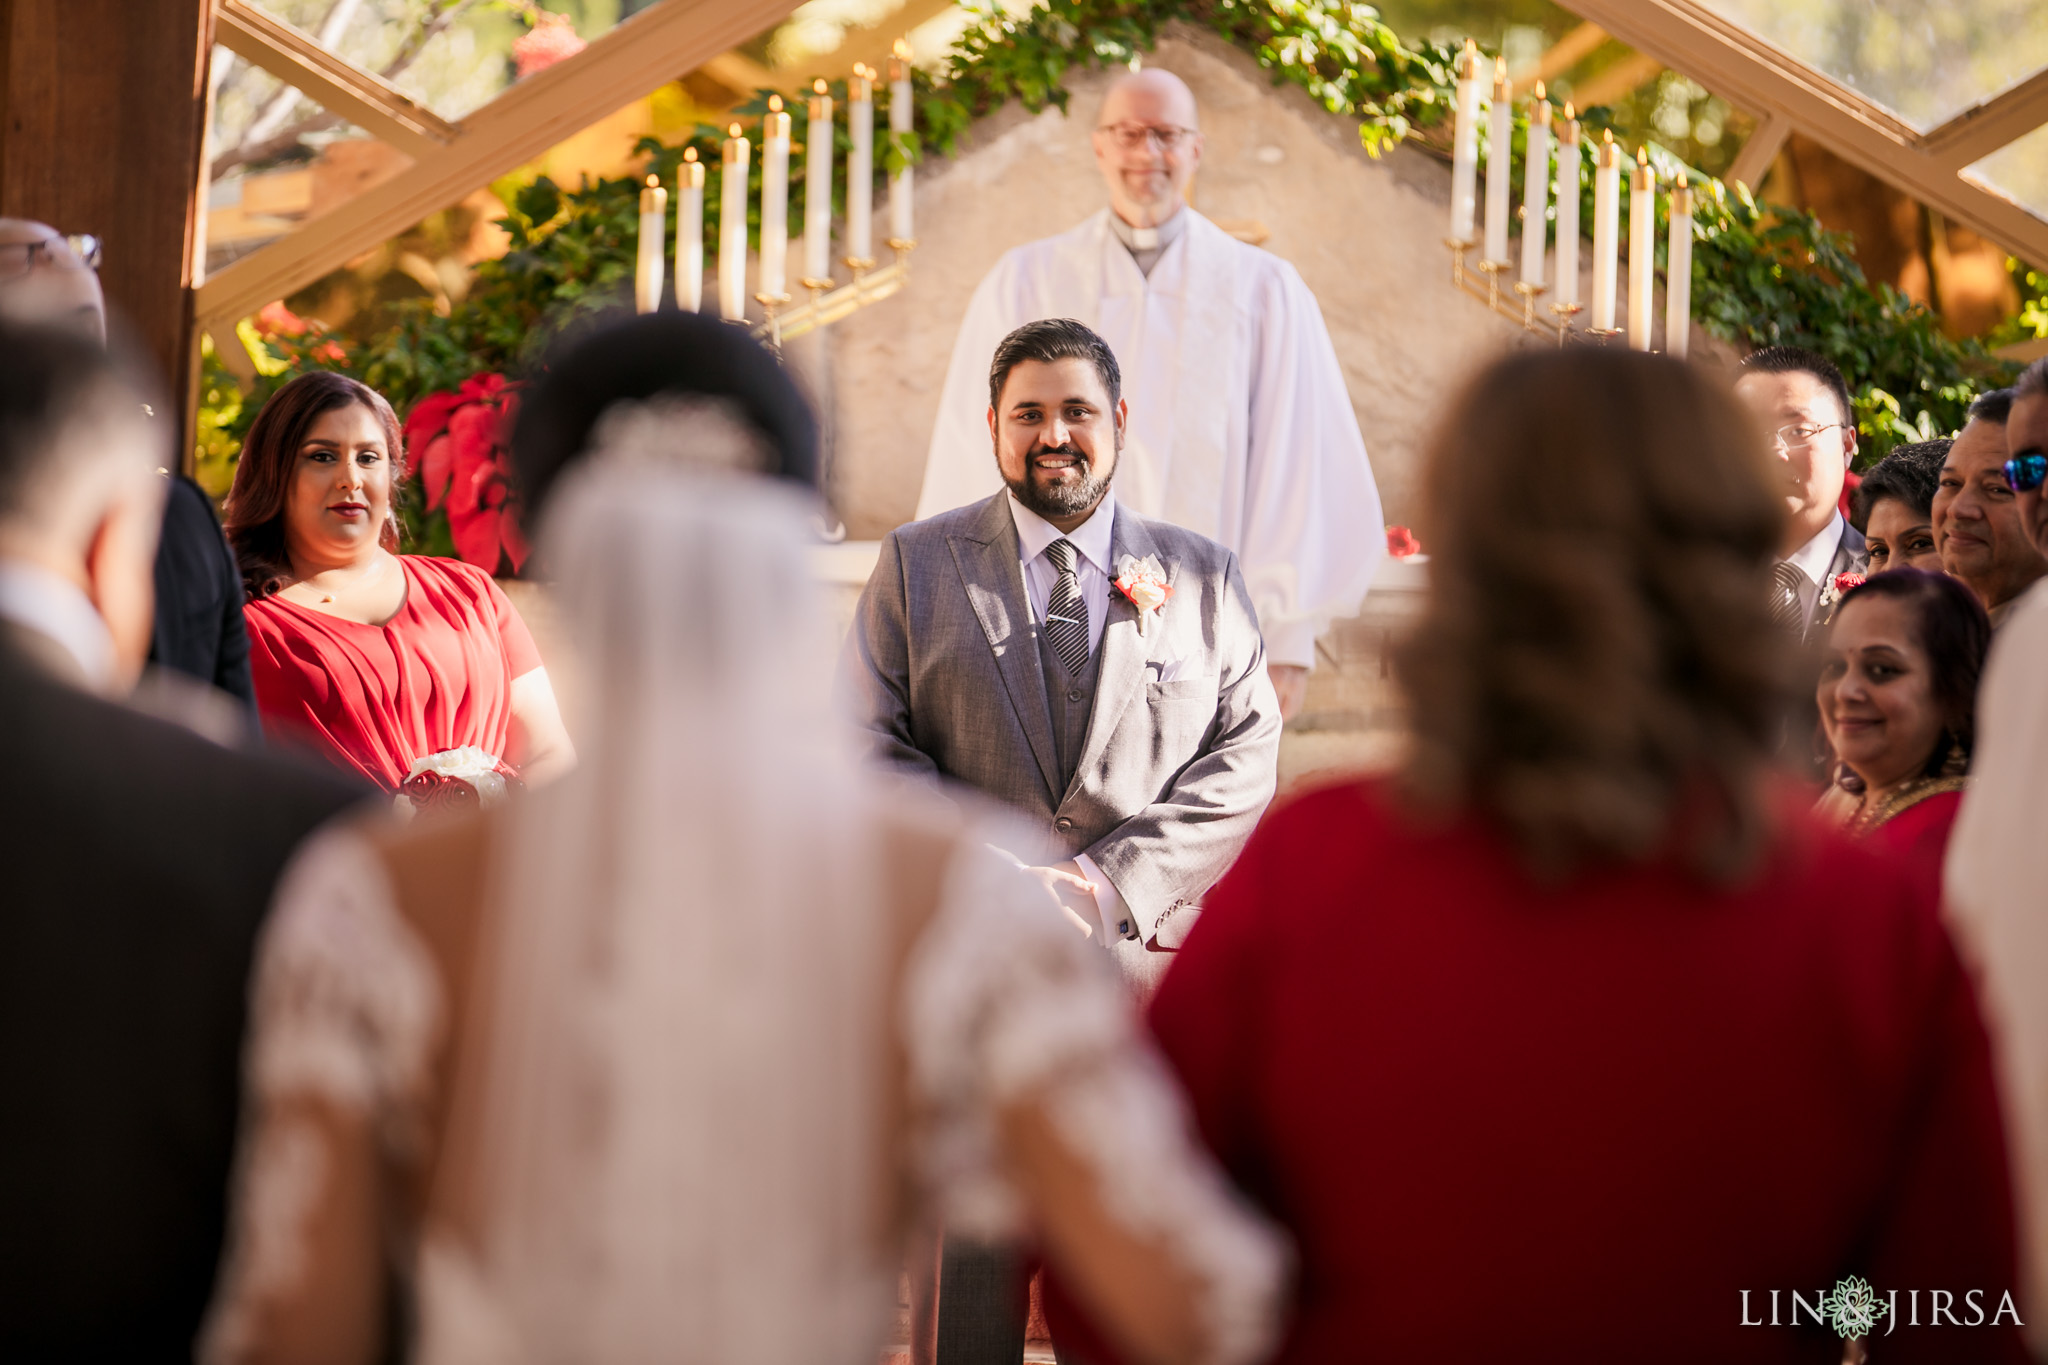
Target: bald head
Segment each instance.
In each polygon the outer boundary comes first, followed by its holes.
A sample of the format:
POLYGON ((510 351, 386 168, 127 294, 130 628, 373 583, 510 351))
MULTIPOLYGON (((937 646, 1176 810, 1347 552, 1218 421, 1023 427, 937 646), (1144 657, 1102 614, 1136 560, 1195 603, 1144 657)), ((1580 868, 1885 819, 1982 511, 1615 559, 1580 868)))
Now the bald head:
POLYGON ((0 218, 0 318, 19 323, 56 327, 77 332, 103 344, 106 335, 104 301, 97 275, 54 228, 32 220, 0 218))
POLYGON ((1105 95, 1094 136, 1094 149, 1116 213, 1132 226, 1151 227, 1171 218, 1184 204, 1187 188, 1200 163, 1202 146, 1194 94, 1180 78, 1163 69, 1148 68, 1119 77, 1105 95))

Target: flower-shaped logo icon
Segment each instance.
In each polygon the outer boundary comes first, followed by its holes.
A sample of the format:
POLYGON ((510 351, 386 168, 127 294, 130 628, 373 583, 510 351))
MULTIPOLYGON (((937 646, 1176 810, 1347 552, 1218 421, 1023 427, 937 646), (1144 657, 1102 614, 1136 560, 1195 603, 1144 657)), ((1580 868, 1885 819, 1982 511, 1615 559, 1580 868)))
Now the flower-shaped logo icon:
POLYGON ((1831 1292, 1822 1298, 1820 1308, 1827 1314, 1830 1326, 1844 1339, 1867 1337, 1889 1310, 1874 1288, 1861 1277, 1851 1276, 1838 1281, 1831 1292))

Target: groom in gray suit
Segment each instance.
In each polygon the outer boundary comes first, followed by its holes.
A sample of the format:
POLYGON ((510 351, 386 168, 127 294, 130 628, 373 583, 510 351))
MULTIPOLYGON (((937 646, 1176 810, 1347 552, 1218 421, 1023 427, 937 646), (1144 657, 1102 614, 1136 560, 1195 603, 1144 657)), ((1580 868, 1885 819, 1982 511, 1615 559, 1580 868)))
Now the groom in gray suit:
MULTIPOLYGON (((1103 943, 1141 994, 1153 988, 1196 917, 1198 900, 1238 855, 1273 793, 1281 721, 1257 621, 1233 554, 1204 536, 1118 508, 1111 489, 1127 416, 1116 358, 1097 334, 1071 319, 1028 323, 1001 341, 991 365, 989 427, 1006 492, 892 532, 861 599, 842 671, 877 757, 900 772, 968 784, 1022 812, 1036 840, 1010 852, 1054 890, 1078 929, 1103 943)), ((938 1365, 1019 1365, 1025 1332, 1014 1257, 1003 1250, 948 1244, 942 1261, 938 1365)))

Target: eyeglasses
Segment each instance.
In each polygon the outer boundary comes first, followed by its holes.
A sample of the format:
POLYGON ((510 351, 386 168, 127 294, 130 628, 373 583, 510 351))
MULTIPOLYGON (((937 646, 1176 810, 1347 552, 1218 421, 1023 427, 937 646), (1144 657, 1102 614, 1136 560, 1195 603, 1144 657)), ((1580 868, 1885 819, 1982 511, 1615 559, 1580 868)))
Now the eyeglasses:
POLYGON ((29 274, 42 262, 63 270, 96 270, 101 262, 102 244, 96 236, 88 234, 73 234, 29 242, 0 244, 0 280, 15 279, 29 274), (60 246, 68 249, 59 252, 60 246))
POLYGON ((2030 452, 2005 461, 2003 465, 2003 474, 2008 485, 2016 493, 2032 491, 2041 487, 2048 479, 2048 456, 2038 452, 2030 452))
POLYGON ((1156 143, 1162 153, 1171 154, 1188 145, 1200 135, 1196 130, 1174 126, 1153 126, 1131 123, 1100 126, 1096 131, 1109 134, 1121 149, 1128 151, 1137 150, 1148 141, 1156 143))
POLYGON ((1811 425, 1787 425, 1776 430, 1772 435, 1773 446, 1787 450, 1802 448, 1809 445, 1825 431, 1846 427, 1845 423, 1811 425))

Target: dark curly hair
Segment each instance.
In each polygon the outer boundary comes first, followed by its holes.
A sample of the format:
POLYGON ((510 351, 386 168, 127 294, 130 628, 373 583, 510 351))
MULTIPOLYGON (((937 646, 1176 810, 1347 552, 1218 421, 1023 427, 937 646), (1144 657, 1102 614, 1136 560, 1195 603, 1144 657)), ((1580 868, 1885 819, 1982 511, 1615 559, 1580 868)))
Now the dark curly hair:
POLYGON ((1899 568, 1874 575, 1844 594, 1835 611, 1835 620, 1851 602, 1881 597, 1904 602, 1911 608, 1913 640, 1928 657, 1933 701, 1943 717, 1944 730, 1923 767, 1923 777, 1942 773, 1951 743, 1960 748, 1966 762, 1974 756, 1976 694, 1993 633, 1989 618, 1978 597, 1959 580, 1945 574, 1899 568))
POLYGON ((1895 447, 1866 474, 1851 496, 1852 522, 1860 532, 1866 530, 1871 511, 1879 501, 1888 498, 1901 502, 1923 518, 1931 515, 1931 504, 1938 486, 1940 469, 1953 443, 1953 439, 1939 439, 1895 447))
POLYGON ((299 449, 312 425, 325 413, 354 404, 367 408, 383 427, 390 464, 394 509, 381 534, 381 542, 395 554, 400 548, 395 501, 407 472, 401 429, 391 406, 380 394, 351 377, 327 371, 312 371, 290 380, 263 405, 245 438, 225 506, 223 529, 237 557, 247 595, 251 601, 272 595, 293 576, 286 546, 284 520, 299 449))
POLYGON ((1750 865, 1769 840, 1765 779, 1790 690, 1789 647, 1767 613, 1768 568, 1782 534, 1784 510, 1758 428, 1721 383, 1676 360, 1622 350, 1577 348, 1516 354, 1487 367, 1447 406, 1428 458, 1424 538, 1431 548, 1427 611, 1395 657, 1412 713, 1413 747, 1403 775, 1414 798, 1441 811, 1475 807, 1502 824, 1537 875, 1561 875, 1584 863, 1642 860, 1675 849, 1705 876, 1732 877, 1750 865))

